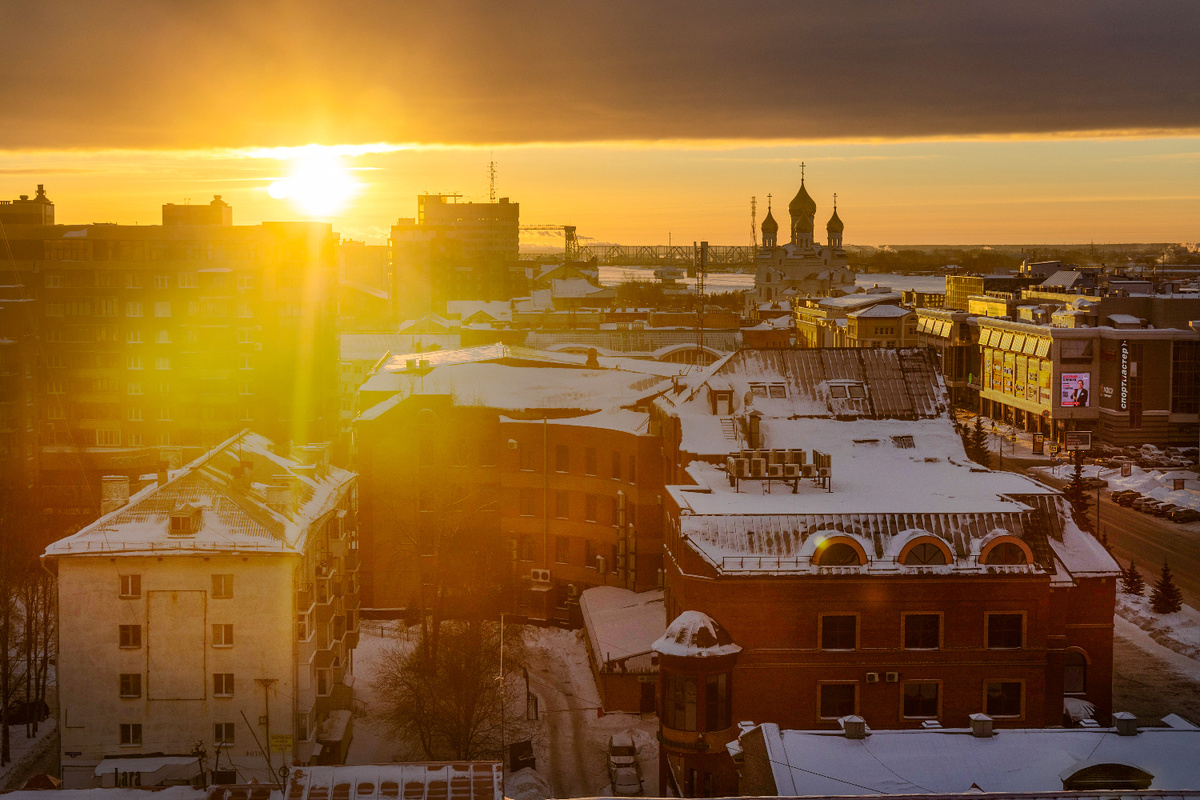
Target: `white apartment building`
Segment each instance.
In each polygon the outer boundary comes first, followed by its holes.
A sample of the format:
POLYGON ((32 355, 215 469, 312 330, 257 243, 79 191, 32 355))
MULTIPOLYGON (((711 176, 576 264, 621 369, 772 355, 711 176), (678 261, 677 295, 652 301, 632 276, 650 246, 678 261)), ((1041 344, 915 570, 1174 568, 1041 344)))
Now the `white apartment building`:
POLYGON ((129 498, 128 478, 105 479, 102 517, 88 527, 49 546, 42 560, 58 578, 59 722, 63 788, 199 782, 199 763, 228 781, 266 780, 285 763, 341 764, 352 734, 352 652, 358 638, 357 476, 329 464, 327 445, 300 446, 284 457, 264 437, 244 431, 180 470, 159 474, 159 479, 129 498))

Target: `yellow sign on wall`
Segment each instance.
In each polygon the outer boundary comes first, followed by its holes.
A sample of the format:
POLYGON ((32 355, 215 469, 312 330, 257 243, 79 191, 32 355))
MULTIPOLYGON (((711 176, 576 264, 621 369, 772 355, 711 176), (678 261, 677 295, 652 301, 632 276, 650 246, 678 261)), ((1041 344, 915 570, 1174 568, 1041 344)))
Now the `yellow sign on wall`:
POLYGON ((272 751, 278 753, 292 750, 293 742, 293 737, 288 734, 273 734, 270 738, 270 747, 272 751))

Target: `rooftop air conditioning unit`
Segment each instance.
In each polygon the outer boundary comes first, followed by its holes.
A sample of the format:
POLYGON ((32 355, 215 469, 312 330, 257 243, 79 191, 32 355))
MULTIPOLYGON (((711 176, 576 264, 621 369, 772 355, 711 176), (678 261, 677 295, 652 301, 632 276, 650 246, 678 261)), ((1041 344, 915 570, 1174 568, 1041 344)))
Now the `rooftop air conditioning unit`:
POLYGON ((596 556, 596 566, 597 570, 601 575, 606 574, 607 570, 607 562, 605 556, 596 556))
POLYGON ((547 569, 531 569, 531 578, 534 582, 541 583, 549 583, 550 579, 550 571, 547 569))
POLYGON ((831 476, 831 472, 830 468, 826 467, 822 467, 817 470, 818 477, 823 478, 827 478, 831 476))
POLYGON ((885 672, 885 678, 886 682, 890 683, 894 683, 898 682, 899 678, 898 672, 885 672))
POLYGON ((867 672, 866 675, 866 683, 871 684, 879 682, 879 672, 867 672))
POLYGON ((568 584, 566 593, 568 597, 572 598, 576 598, 579 594, 579 590, 575 584, 568 584))

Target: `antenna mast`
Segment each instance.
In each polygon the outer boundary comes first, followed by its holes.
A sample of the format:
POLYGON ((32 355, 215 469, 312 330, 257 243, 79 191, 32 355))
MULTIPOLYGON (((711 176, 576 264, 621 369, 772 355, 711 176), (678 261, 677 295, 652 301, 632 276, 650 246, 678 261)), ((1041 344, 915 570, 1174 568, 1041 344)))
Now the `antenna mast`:
POLYGON ((488 168, 489 176, 489 202, 493 204, 496 203, 496 195, 495 182, 496 172, 494 160, 490 159, 488 168))
POLYGON ((751 239, 753 251, 756 253, 758 248, 756 214, 756 197, 752 196, 750 201, 751 217, 751 239))

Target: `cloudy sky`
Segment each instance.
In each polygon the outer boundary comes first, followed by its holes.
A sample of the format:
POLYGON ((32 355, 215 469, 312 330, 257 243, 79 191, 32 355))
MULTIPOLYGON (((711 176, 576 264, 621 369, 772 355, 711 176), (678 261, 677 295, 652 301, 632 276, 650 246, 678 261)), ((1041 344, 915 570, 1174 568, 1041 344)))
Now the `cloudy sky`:
POLYGON ((226 196, 239 223, 297 216, 301 211, 266 190, 300 162, 296 152, 262 149, 308 145, 377 145, 339 151, 356 184, 353 199, 330 215, 339 231, 378 239, 395 217, 413 215, 417 191, 461 192, 470 199, 486 198, 489 160, 496 160, 498 192, 521 202, 523 223, 576 223, 587 237, 629 243, 750 240, 750 197, 791 199, 805 160, 809 187, 825 215, 836 191, 849 243, 1175 241, 1200 239, 1200 5, 1193 2, 613 2, 275 2, 44 1, 0 5, 5 54, 0 99, 0 199, 47 184, 63 221, 156 222, 160 203, 226 196))

